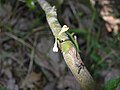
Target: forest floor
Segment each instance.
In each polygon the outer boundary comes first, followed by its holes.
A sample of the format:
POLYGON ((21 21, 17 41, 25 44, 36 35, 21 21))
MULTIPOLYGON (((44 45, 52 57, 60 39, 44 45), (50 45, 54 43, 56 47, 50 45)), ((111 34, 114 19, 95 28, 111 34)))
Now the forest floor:
MULTIPOLYGON (((37 2, 35 2, 35 6, 29 3, 33 0, 28 0, 29 2, 22 0, 1 0, 0 5, 0 90, 29 90, 27 89, 34 90, 80 90, 80 87, 65 63, 63 58, 61 52, 55 53, 52 50, 54 42, 54 39, 48 24, 46 20, 45 14, 37 2)), ((80 54, 83 61, 88 70, 91 74, 99 87, 102 87, 105 82, 110 79, 116 77, 120 76, 120 32, 119 24, 120 26, 120 13, 119 15, 120 8, 107 6, 106 3, 111 5, 110 1, 106 2, 102 0, 99 3, 95 2, 90 2, 86 0, 81 0, 81 2, 78 0, 57 0, 62 2, 60 2, 49 0, 51 4, 56 5, 57 12, 58 14, 58 18, 61 24, 62 25, 66 24, 70 27, 69 31, 74 33, 77 37, 78 43, 80 50, 80 54)), ((116 90, 120 90, 119 86, 116 90)))

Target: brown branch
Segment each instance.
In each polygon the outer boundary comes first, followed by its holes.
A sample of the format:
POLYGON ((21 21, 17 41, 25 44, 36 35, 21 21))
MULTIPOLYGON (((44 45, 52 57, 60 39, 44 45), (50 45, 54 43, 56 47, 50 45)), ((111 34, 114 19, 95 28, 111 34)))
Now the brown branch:
MULTIPOLYGON (((96 87, 95 83, 92 77, 84 65, 78 53, 77 52, 78 56, 77 58, 76 54, 76 50, 73 43, 72 42, 67 39, 69 39, 66 33, 63 33, 59 38, 60 40, 64 40, 64 42, 60 43, 58 43, 62 52, 64 58, 66 62, 66 63, 72 72, 76 79, 79 83, 82 90, 97 90, 95 89, 96 87), (66 48, 67 46, 67 50, 66 48)), ((52 31, 55 38, 56 38, 59 33, 61 29, 61 25, 59 23, 57 19, 57 15, 56 10, 54 6, 52 8, 51 5, 49 3, 44 0, 38 0, 38 2, 42 8, 45 12, 47 20, 48 23, 52 31)))

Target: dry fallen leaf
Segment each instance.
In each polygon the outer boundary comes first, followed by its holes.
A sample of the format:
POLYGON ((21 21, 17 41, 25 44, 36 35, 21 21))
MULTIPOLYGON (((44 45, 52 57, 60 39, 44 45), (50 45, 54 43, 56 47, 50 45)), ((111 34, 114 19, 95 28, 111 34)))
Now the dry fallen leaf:
POLYGON ((115 2, 112 2, 109 0, 102 1, 104 0, 100 1, 99 2, 102 7, 100 11, 100 13, 103 19, 106 23, 105 24, 106 27, 108 32, 112 32, 113 30, 114 34, 117 34, 119 30, 120 18, 116 18, 112 15, 116 13, 113 11, 115 11, 113 7, 113 6, 115 2), (112 13, 112 14, 111 15, 111 13, 112 13))
POLYGON ((41 74, 40 73, 32 72, 25 78, 26 79, 22 81, 21 89, 22 88, 26 88, 24 87, 31 88, 35 88, 35 86, 39 84, 41 79, 41 74))

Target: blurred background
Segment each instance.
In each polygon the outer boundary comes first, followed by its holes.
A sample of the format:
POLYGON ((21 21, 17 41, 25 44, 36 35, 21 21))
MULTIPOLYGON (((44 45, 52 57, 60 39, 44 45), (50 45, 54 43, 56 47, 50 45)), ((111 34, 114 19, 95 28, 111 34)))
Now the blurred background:
MULTIPOLYGON (((41 8, 39 4, 36 0, 0 0, 0 90, 80 90, 80 87, 65 63, 62 55, 60 51, 58 53, 54 53, 52 50, 54 42, 54 38, 52 33, 46 20, 46 17, 44 12, 41 8)), ((106 81, 111 79, 115 77, 119 77, 120 75, 120 43, 120 4, 119 0, 47 0, 51 5, 55 5, 57 10, 58 18, 59 21, 62 26, 65 24, 70 27, 69 32, 74 32, 77 37, 81 57, 87 68, 99 87, 101 88, 106 81)), ((120 90, 118 86, 116 90, 120 90)))

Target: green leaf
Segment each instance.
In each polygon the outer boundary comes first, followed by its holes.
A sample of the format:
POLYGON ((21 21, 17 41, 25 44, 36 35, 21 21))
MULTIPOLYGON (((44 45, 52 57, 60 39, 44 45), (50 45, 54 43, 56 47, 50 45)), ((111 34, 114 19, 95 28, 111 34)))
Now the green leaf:
POLYGON ((26 5, 27 3, 27 6, 31 9, 35 9, 35 4, 34 0, 27 0, 26 5))
POLYGON ((85 29, 81 29, 77 28, 79 29, 72 29, 68 30, 68 32, 78 34, 88 34, 86 30, 85 29))
POLYGON ((118 78, 113 78, 107 81, 104 85, 102 90, 116 90, 117 87, 120 83, 120 77, 116 77, 118 78))
POLYGON ((34 10, 36 8, 35 5, 36 0, 18 0, 26 4, 27 7, 29 7, 29 9, 34 10))

